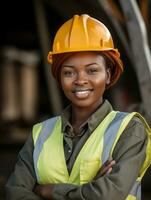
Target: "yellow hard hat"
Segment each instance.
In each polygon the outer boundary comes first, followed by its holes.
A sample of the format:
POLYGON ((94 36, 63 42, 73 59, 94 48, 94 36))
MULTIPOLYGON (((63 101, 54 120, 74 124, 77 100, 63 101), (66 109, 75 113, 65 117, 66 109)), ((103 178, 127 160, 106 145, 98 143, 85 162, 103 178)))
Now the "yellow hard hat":
POLYGON ((90 51, 95 51, 105 55, 106 58, 109 59, 112 64, 110 65, 111 71, 111 79, 110 84, 106 87, 108 88, 115 84, 119 78, 123 70, 123 64, 120 58, 120 54, 117 49, 114 48, 112 37, 109 31, 105 25, 96 19, 91 17, 86 14, 82 14, 84 15, 75 15, 69 20, 63 24, 57 32, 55 37, 54 40, 52 49, 53 50, 48 53, 48 62, 52 64, 51 68, 52 72, 52 74, 60 83, 60 74, 59 72, 61 64, 75 52, 90 51))
POLYGON ((96 19, 93 18, 86 14, 82 14, 84 15, 75 15, 69 20, 63 24, 57 32, 55 37, 54 39, 52 51, 51 50, 48 54, 48 62, 51 63, 53 62, 53 55, 58 54, 71 52, 88 51, 105 51, 112 50, 117 57, 119 57, 119 55, 118 50, 114 48, 112 37, 109 31, 105 25, 96 19))

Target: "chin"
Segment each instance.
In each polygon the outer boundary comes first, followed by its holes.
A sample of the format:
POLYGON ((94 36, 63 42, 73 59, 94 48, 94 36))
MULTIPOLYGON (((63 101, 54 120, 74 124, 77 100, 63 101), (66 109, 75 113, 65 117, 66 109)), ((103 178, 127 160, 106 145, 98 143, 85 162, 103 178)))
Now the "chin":
POLYGON ((72 102, 72 105, 77 107, 86 108, 90 108, 94 106, 95 104, 95 102, 91 103, 93 102, 89 102, 82 100, 84 101, 76 102, 72 102))

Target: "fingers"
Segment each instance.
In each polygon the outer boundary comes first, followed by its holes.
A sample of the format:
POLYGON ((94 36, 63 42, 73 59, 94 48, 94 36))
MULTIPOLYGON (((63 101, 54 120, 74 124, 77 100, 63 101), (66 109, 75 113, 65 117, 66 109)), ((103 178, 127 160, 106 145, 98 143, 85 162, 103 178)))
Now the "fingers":
POLYGON ((115 160, 112 160, 106 167, 105 172, 104 170, 104 175, 107 174, 109 174, 112 170, 112 168, 115 164, 115 160))
POLYGON ((43 185, 37 185, 34 190, 35 194, 36 194, 41 197, 48 200, 51 199, 52 189, 53 191, 53 184, 45 184, 43 185))
POLYGON ((112 157, 111 157, 102 165, 108 165, 113 161, 114 161, 112 157))
POLYGON ((107 161, 104 165, 104 166, 101 171, 102 171, 102 176, 111 172, 112 170, 112 168, 115 163, 115 161, 113 160, 111 161, 107 161))
POLYGON ((112 167, 111 167, 107 170, 106 174, 108 174, 112 171, 112 167))
POLYGON ((112 169, 116 162, 114 162, 116 161, 112 159, 114 158, 109 158, 102 166, 101 168, 95 177, 95 179, 96 179, 107 174, 111 173, 112 169))
POLYGON ((36 193, 39 197, 41 194, 41 186, 40 185, 36 185, 36 187, 34 189, 35 195, 36 193))

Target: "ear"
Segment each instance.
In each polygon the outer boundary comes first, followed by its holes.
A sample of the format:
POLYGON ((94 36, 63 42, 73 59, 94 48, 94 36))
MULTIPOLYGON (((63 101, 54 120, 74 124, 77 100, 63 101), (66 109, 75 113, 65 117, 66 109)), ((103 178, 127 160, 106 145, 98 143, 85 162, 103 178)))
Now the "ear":
POLYGON ((108 68, 106 70, 106 85, 110 84, 111 76, 111 70, 112 69, 108 68))

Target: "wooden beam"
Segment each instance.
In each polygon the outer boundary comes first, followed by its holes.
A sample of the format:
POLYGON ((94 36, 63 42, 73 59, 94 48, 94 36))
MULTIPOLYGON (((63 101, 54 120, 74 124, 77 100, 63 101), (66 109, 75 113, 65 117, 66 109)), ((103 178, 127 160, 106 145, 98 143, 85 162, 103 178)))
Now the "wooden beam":
POLYGON ((107 0, 107 1, 111 7, 113 12, 112 13, 116 18, 118 21, 124 23, 124 18, 123 14, 118 7, 116 2, 113 0, 107 0))
POLYGON ((53 116, 59 114, 63 107, 61 100, 61 97, 60 92, 57 86, 57 84, 55 80, 50 72, 50 64, 48 64, 47 60, 47 56, 48 52, 50 49, 50 39, 48 26, 47 21, 45 15, 45 11, 43 5, 43 1, 41 0, 33 0, 35 12, 36 21, 37 25, 38 33, 41 47, 43 55, 44 67, 45 76, 48 89, 48 96, 50 104, 48 107, 50 106, 53 116))
POLYGON ((102 11, 103 9, 104 14, 107 15, 109 20, 113 26, 118 35, 119 39, 121 43, 124 48, 126 55, 129 59, 131 62, 131 57, 129 44, 127 40, 126 34, 125 33, 121 27, 121 25, 118 21, 113 12, 114 12, 108 2, 109 1, 103 0, 97 0, 97 2, 98 2, 101 9, 102 11))

